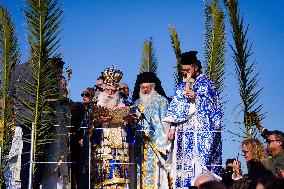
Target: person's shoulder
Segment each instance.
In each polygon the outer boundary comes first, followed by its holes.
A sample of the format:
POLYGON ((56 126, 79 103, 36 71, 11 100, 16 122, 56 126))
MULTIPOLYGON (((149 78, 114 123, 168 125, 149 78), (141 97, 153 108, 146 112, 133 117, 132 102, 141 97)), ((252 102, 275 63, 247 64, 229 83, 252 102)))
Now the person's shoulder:
POLYGON ((25 70, 29 68, 29 66, 28 62, 24 62, 26 63, 18 64, 15 68, 15 70, 23 70, 24 69, 25 70))
POLYGON ((134 103, 134 105, 139 105, 140 103, 140 99, 137 99, 134 103))
POLYGON ((186 83, 182 81, 180 82, 179 82, 175 88, 175 91, 178 91, 183 90, 186 84, 186 83))
POLYGON ((71 105, 71 110, 74 111, 79 111, 83 109, 84 109, 83 106, 84 105, 80 102, 72 102, 71 105))
POLYGON ((284 164, 284 150, 282 149, 279 153, 278 157, 280 158, 278 159, 281 159, 283 166, 284 164))
POLYGON ((168 102, 167 98, 161 95, 157 95, 157 101, 161 103, 168 103, 168 102))
POLYGON ((16 66, 13 74, 16 76, 27 76, 27 72, 31 71, 30 70, 30 68, 28 64, 29 63, 22 63, 24 64, 20 64, 16 66))
POLYGON ((182 81, 177 84, 177 88, 185 86, 186 83, 183 81, 182 81))
POLYGON ((208 75, 201 74, 197 76, 196 81, 210 81, 210 79, 206 76, 208 75))
POLYGON ((196 78, 195 84, 196 83, 202 83, 200 84, 205 85, 214 86, 214 83, 212 79, 210 79, 207 75, 201 74, 196 78))
POLYGON ((28 65, 27 61, 26 63, 18 64, 15 68, 15 69, 19 69, 26 68, 28 65))

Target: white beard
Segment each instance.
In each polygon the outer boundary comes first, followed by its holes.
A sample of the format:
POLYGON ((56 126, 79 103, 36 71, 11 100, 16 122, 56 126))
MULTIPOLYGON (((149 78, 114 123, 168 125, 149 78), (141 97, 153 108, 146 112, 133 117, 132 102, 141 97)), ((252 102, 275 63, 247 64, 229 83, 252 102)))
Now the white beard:
POLYGON ((155 89, 154 90, 153 88, 149 94, 143 94, 141 91, 141 89, 139 95, 141 103, 145 104, 153 102, 157 97, 159 95, 155 89))
POLYGON ((112 109, 123 106, 122 100, 119 94, 120 93, 116 93, 113 97, 108 96, 105 92, 101 92, 103 93, 100 93, 98 97, 98 101, 97 105, 103 106, 108 108, 112 108, 112 109))

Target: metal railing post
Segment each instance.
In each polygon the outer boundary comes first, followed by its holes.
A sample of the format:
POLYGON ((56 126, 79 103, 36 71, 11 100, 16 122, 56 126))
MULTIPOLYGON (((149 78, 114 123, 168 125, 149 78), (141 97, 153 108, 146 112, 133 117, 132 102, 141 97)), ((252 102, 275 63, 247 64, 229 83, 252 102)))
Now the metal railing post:
POLYGON ((31 147, 30 156, 30 160, 29 175, 29 182, 28 189, 32 189, 32 184, 33 168, 33 162, 34 164, 33 160, 34 148, 33 149, 34 145, 33 146, 34 142, 34 123, 32 123, 31 139, 31 147))
POLYGON ((89 189, 91 189, 91 141, 89 137, 88 145, 89 143, 88 150, 88 162, 89 160, 88 164, 89 162, 88 169, 89 169, 88 172, 89 186, 88 184, 89 189))

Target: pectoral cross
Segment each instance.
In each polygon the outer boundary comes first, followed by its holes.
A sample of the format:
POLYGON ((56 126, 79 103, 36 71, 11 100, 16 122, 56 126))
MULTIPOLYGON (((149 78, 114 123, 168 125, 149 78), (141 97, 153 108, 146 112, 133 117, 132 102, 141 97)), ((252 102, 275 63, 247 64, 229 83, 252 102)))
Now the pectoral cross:
MULTIPOLYGON (((191 77, 191 73, 190 75, 188 72, 187 77, 185 77, 183 81, 186 82, 185 89, 185 91, 186 93, 191 90, 191 86, 194 81, 195 80, 191 77)), ((188 97, 187 94, 186 96, 188 97)))

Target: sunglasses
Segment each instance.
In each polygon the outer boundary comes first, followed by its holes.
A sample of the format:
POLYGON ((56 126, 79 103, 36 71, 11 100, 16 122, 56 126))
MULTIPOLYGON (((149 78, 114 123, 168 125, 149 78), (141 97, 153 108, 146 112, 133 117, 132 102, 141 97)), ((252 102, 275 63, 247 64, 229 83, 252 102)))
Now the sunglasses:
POLYGON ((266 140, 266 143, 269 144, 275 141, 281 141, 279 140, 266 140))
POLYGON ((242 150, 242 152, 244 155, 248 153, 250 151, 246 150, 242 150))
POLYGON ((90 93, 82 93, 81 96, 82 97, 86 96, 84 97, 90 97, 91 96, 90 93))

